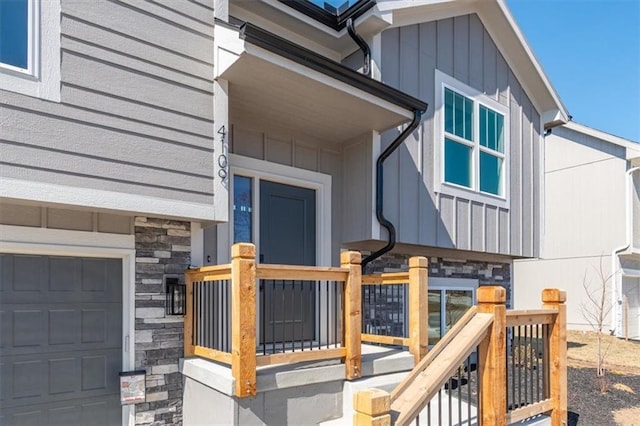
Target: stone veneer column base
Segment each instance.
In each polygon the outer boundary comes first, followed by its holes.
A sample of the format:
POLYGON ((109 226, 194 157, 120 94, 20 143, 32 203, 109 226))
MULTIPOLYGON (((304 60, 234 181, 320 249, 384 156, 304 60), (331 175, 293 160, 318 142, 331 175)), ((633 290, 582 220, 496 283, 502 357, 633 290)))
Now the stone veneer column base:
POLYGON ((135 419, 136 425, 182 425, 182 376, 179 370, 179 360, 183 355, 183 316, 165 316, 165 277, 175 277, 184 283, 184 270, 190 265, 190 222, 185 222, 136 216, 135 223, 136 261, 135 282, 135 368, 146 369, 146 402, 135 406, 136 415, 135 419))

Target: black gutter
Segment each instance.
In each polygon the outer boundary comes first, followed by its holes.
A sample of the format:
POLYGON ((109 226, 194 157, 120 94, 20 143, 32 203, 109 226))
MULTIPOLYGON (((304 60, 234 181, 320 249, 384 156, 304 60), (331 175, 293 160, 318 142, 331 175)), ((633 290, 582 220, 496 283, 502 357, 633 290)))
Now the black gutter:
POLYGON ((414 110, 414 117, 411 123, 396 138, 384 151, 378 158, 376 162, 376 217, 379 222, 388 232, 388 242, 385 246, 363 259, 361 264, 362 272, 364 273, 367 265, 371 262, 393 249, 396 242, 396 230, 393 224, 384 216, 383 209, 383 188, 384 170, 383 163, 420 124, 422 115, 426 111, 426 107, 424 110, 414 110))
POLYGON ((278 0, 282 3, 304 14, 337 31, 344 29, 349 18, 355 19, 361 16, 376 4, 376 0, 361 0, 342 13, 333 14, 322 8, 308 1, 294 0, 278 0))
POLYGON ((390 86, 368 77, 341 64, 325 57, 247 22, 240 27, 239 34, 242 39, 249 43, 291 60, 306 67, 312 69, 364 91, 374 96, 411 111, 425 111, 427 107, 426 103, 390 86))
POLYGON ((363 62, 363 74, 367 76, 367 77, 371 77, 371 56, 370 49, 368 45, 362 37, 356 32, 353 21, 350 17, 347 21, 347 29, 350 36, 360 48, 362 50, 364 57, 363 62))

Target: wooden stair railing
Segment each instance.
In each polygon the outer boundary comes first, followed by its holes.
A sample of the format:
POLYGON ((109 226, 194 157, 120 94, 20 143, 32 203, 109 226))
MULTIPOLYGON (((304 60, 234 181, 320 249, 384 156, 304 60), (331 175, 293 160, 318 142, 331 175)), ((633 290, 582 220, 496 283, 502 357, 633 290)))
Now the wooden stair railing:
MULTIPOLYGON (((504 288, 497 286, 483 286, 477 290, 478 306, 470 308, 467 312, 427 355, 390 394, 379 389, 370 389, 357 393, 354 398, 354 425, 369 426, 407 425, 413 422, 441 390, 449 378, 461 371, 461 364, 477 347, 478 385, 479 394, 476 420, 479 425, 504 426, 510 421, 519 421, 545 412, 550 414, 552 426, 566 426, 567 415, 566 344, 566 292, 556 289, 545 289, 542 294, 543 309, 535 311, 510 311, 508 316, 505 305, 506 293, 504 288), (509 360, 512 370, 517 363, 514 342, 507 343, 507 328, 524 325, 538 324, 549 328, 549 333, 544 333, 544 374, 547 379, 547 388, 543 392, 542 399, 529 401, 527 405, 507 409, 507 375, 506 368, 509 360)), ((452 407, 449 403, 449 416, 452 407)), ((472 415, 469 407, 468 416, 472 415)), ((430 416, 431 408, 426 413, 430 416)))

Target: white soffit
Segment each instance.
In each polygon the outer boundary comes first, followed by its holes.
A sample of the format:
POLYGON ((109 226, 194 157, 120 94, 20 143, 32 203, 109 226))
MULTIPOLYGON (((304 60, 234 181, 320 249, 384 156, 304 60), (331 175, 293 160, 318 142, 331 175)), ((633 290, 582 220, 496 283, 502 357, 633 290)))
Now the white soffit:
POLYGON ((237 31, 217 25, 216 30, 216 57, 218 61, 216 76, 229 82, 229 107, 234 120, 274 128, 281 128, 293 133, 311 135, 317 139, 333 143, 340 143, 374 130, 381 131, 397 126, 413 118, 413 112, 401 107, 358 88, 240 39, 237 31))

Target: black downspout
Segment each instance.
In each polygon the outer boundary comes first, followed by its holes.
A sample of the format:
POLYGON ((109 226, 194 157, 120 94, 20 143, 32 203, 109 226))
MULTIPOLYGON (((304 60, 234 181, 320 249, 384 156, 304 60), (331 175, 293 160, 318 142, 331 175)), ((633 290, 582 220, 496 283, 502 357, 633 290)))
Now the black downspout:
POLYGON ((352 18, 349 18, 346 23, 347 30, 349 35, 356 43, 360 48, 364 55, 363 74, 367 76, 367 77, 371 77, 371 56, 370 49, 368 45, 360 35, 356 33, 355 27, 352 18))
POLYGON ((367 265, 374 260, 393 249, 396 242, 396 231, 394 225, 383 215, 383 163, 420 124, 422 115, 424 111, 414 110, 414 116, 412 121, 385 150, 381 153, 376 162, 376 216, 379 223, 387 230, 389 235, 388 242, 385 246, 363 259, 361 265, 363 274, 367 265))

